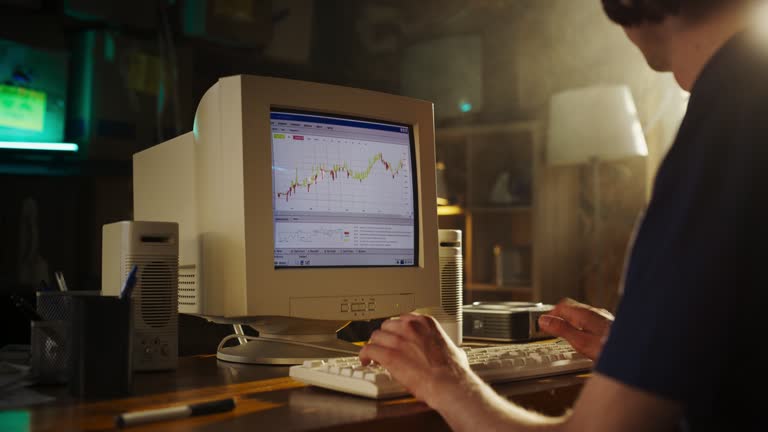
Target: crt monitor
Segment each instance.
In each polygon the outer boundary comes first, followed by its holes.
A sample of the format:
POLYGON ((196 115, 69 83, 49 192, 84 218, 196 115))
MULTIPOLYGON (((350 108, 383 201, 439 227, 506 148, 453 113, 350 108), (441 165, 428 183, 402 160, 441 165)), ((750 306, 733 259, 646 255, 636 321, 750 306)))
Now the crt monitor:
POLYGON ((292 364, 307 359, 354 354, 359 348, 336 339, 336 332, 351 321, 381 318, 440 304, 435 172, 433 103, 394 95, 337 86, 246 75, 222 78, 205 93, 197 109, 193 131, 134 155, 134 219, 179 222, 179 311, 222 323, 247 324, 259 330, 259 338, 239 338, 240 345, 219 344, 218 359, 238 362, 292 364))

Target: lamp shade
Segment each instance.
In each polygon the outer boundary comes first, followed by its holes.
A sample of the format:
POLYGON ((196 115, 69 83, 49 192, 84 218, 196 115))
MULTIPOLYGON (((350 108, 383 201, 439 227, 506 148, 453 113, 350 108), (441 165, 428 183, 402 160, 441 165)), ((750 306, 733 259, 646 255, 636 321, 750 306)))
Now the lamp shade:
POLYGON ((552 165, 581 164, 593 159, 612 160, 635 156, 647 156, 648 150, 636 108, 630 90, 627 86, 597 86, 571 90, 556 94, 551 98, 547 150, 547 162, 552 165))

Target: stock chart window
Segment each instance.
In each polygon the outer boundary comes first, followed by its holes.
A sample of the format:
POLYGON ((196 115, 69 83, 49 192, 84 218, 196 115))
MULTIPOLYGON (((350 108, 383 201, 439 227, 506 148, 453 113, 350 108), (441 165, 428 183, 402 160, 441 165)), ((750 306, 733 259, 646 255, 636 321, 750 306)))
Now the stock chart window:
POLYGON ((271 110, 274 235, 274 264, 276 268, 297 267, 415 266, 418 247, 416 189, 413 134, 410 126, 363 119, 285 110, 271 110))

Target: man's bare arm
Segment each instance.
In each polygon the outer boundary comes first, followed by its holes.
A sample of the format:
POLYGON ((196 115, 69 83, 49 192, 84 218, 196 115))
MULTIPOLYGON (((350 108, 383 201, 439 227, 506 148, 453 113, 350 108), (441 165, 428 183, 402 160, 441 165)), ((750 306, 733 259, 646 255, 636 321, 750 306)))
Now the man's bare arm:
POLYGON ((588 381, 571 413, 562 417, 549 417, 532 412, 507 401, 481 380, 469 369, 463 352, 452 344, 433 318, 411 314, 386 322, 372 336, 370 343, 363 348, 360 356, 363 363, 374 361, 382 365, 415 396, 437 410, 455 431, 496 430, 521 431, 627 431, 670 430, 675 428, 682 414, 679 404, 633 388, 606 376, 596 374, 588 381))

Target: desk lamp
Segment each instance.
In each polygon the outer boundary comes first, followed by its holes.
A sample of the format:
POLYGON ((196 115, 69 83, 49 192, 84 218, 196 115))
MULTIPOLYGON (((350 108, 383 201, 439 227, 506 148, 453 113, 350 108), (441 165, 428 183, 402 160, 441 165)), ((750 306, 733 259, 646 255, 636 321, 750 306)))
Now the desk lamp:
POLYGON ((636 108, 629 87, 621 85, 602 85, 565 91, 554 95, 550 99, 547 149, 547 160, 549 165, 589 165, 591 169, 594 205, 592 210, 594 243, 591 267, 596 273, 596 295, 602 296, 603 271, 601 252, 600 225, 602 221, 600 189, 600 162, 617 160, 637 156, 647 156, 648 150, 636 108))

